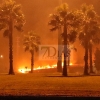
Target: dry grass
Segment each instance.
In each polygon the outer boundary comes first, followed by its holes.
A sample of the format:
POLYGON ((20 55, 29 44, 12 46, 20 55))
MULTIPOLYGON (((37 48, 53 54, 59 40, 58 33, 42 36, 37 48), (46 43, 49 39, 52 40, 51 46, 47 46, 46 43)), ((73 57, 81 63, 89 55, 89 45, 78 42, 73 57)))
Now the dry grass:
POLYGON ((7 95, 20 96, 28 96, 26 95, 33 96, 100 96, 100 76, 87 76, 69 77, 61 77, 63 76, 59 73, 36 73, 30 74, 31 73, 27 74, 20 74, 12 75, 0 74, 0 95, 7 96, 7 95))

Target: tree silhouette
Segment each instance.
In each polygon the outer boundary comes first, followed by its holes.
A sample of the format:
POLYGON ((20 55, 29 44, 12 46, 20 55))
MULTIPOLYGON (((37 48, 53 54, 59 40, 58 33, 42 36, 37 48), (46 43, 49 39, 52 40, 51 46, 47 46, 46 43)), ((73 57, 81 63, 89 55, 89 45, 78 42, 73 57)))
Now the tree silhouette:
POLYGON ((9 74, 14 74, 13 63, 13 28, 15 28, 19 31, 23 31, 22 27, 23 27, 25 23, 25 19, 23 14, 21 10, 21 5, 15 4, 17 3, 13 0, 4 0, 4 1, 0 6, 0 30, 3 30, 4 31, 3 35, 7 37, 9 37, 9 61, 10 59, 9 64, 10 62, 9 70, 9 74))
POLYGON ((58 59, 57 64, 57 70, 58 72, 62 72, 62 41, 61 37, 62 31, 62 27, 61 22, 62 24, 61 19, 59 15, 55 13, 56 14, 50 14, 50 18, 49 25, 52 25, 52 28, 49 30, 52 31, 58 30, 58 58, 57 61, 58 59))
POLYGON ((34 52, 37 51, 38 51, 38 47, 40 43, 40 37, 36 35, 33 31, 29 31, 31 32, 28 32, 28 34, 24 35, 23 46, 24 44, 24 49, 25 51, 29 51, 31 54, 31 73, 33 73, 34 63, 34 52))
POLYGON ((63 39, 62 43, 64 47, 64 51, 63 49, 64 53, 64 61, 63 72, 63 76, 67 76, 67 62, 68 64, 67 59, 67 51, 68 53, 67 48, 70 42, 71 43, 75 42, 75 41, 77 34, 78 27, 80 23, 81 19, 80 21, 81 18, 79 12, 75 11, 68 11, 68 6, 65 2, 64 4, 62 4, 56 8, 56 11, 54 15, 57 16, 56 19, 57 20, 51 20, 49 24, 49 25, 54 26, 50 29, 53 31, 59 29, 58 25, 59 26, 60 25, 63 29, 63 31, 61 35, 62 37, 62 41, 63 39))
POLYGON ((88 5, 84 4, 83 4, 80 11, 81 11, 81 14, 83 14, 83 21, 82 22, 81 31, 79 35, 79 39, 81 42, 81 43, 85 49, 85 54, 84 58, 85 62, 84 73, 84 75, 88 75, 89 73, 88 58, 89 60, 88 55, 88 51, 90 55, 90 57, 89 55, 90 59, 90 72, 93 73, 92 57, 92 50, 93 42, 96 43, 95 41, 96 41, 100 38, 97 38, 97 36, 99 33, 99 28, 100 26, 98 22, 98 16, 94 10, 94 9, 93 5, 86 6, 88 5))
POLYGON ((95 58, 94 63, 97 70, 98 71, 100 71, 100 49, 97 48, 95 52, 95 58))

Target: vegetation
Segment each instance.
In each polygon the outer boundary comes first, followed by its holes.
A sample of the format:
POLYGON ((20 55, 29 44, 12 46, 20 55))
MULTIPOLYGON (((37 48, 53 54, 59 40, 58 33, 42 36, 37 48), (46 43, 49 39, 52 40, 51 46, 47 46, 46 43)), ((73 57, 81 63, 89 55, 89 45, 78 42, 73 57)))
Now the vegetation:
MULTIPOLYGON (((58 53, 57 70, 58 72, 62 72, 63 76, 68 76, 67 67, 69 65, 70 55, 70 48, 69 50, 70 45, 74 43, 78 35, 79 40, 85 51, 84 60, 85 64, 84 69, 84 75, 89 75, 89 71, 90 73, 94 73, 93 70, 93 61, 92 56, 93 54, 92 49, 94 45, 95 44, 100 42, 100 23, 99 19, 100 17, 96 12, 94 9, 93 5, 89 5, 83 4, 79 10, 69 10, 68 4, 66 3, 65 3, 55 8, 55 12, 52 14, 50 14, 50 18, 49 25, 51 25, 51 29, 49 30, 53 31, 58 30, 58 53), (62 54, 64 55, 63 68, 62 70, 62 54), (88 62, 90 62, 90 66, 89 66, 88 62), (62 47, 63 49, 63 50, 61 49, 62 47)), ((13 63, 13 30, 15 27, 18 31, 22 32, 24 30, 22 29, 25 23, 25 18, 23 13, 21 9, 21 5, 15 4, 17 3, 13 0, 4 0, 2 4, 0 4, 0 31, 3 31, 3 36, 9 38, 9 74, 14 74, 13 63)), ((34 52, 38 50, 38 46, 40 43, 40 39, 33 31, 29 31, 28 34, 24 36, 24 41, 23 43, 25 51, 30 51, 31 55, 31 72, 33 72, 34 64, 34 52)), ((96 58, 95 62, 96 62, 98 58, 96 58)), ((96 54, 95 56, 97 56, 96 54)))
POLYGON ((97 71, 100 71, 100 49, 97 48, 95 52, 95 56, 94 65, 96 67, 97 71))
MULTIPOLYGON (((50 17, 49 25, 51 25, 51 31, 55 31, 58 30, 58 56, 57 67, 57 71, 63 73, 58 73, 56 72, 52 73, 48 73, 47 69, 43 69, 45 73, 41 73, 41 68, 40 70, 34 70, 34 56, 35 52, 38 51, 39 46, 40 42, 40 37, 32 31, 30 31, 26 34, 24 34, 23 42, 24 50, 29 52, 31 55, 31 73, 33 73, 34 74, 28 74, 28 70, 26 65, 25 68, 26 69, 25 73, 21 71, 24 74, 18 73, 17 72, 16 76, 9 76, 4 74, 0 74, 0 96, 53 96, 99 96, 100 98, 100 77, 99 72, 97 75, 91 74, 89 73, 94 73, 93 67, 93 58, 92 60, 93 51, 92 51, 94 44, 98 43, 99 45, 100 41, 100 21, 99 16, 94 9, 93 5, 89 5, 83 4, 79 10, 70 11, 68 8, 68 4, 64 3, 57 7, 56 8, 54 14, 51 14, 50 17), (70 73, 70 72, 68 68, 70 60, 70 55, 71 49, 77 50, 71 46, 76 40, 78 36, 78 38, 85 51, 84 58, 84 64, 85 62, 84 68, 84 75, 83 75, 81 72, 83 68, 79 66, 77 69, 81 68, 79 72, 73 73, 71 73, 75 71, 75 69, 73 66, 74 70, 70 73), (62 54, 64 54, 63 69, 62 68, 62 54), (67 77, 69 78, 63 77, 62 79, 62 75, 67 77), (86 75, 90 75, 89 77, 85 76, 83 76, 86 75), (89 67, 89 63, 90 61, 90 65, 89 67)), ((23 27, 25 23, 25 18, 21 9, 21 5, 15 4, 17 3, 13 0, 3 0, 3 2, 0 6, 0 31, 3 32, 3 36, 9 38, 9 73, 10 75, 14 75, 13 57, 13 33, 14 35, 13 29, 16 28, 19 32, 23 32, 23 27)), ((97 48, 95 53, 95 57, 94 64, 98 72, 99 70, 100 72, 100 49, 97 48)), ((1 57, 2 59, 2 54, 1 57)), ((77 65, 74 66, 76 67, 77 65)), ((48 68, 49 70, 49 65, 48 68)))
POLYGON ((15 4, 17 3, 13 0, 4 0, 4 1, 0 6, 0 30, 3 30, 4 31, 3 35, 9 38, 9 61, 10 59, 9 64, 10 62, 9 69, 9 74, 14 74, 13 65, 13 28, 15 28, 19 31, 23 31, 22 28, 24 26, 25 22, 24 16, 21 10, 21 5, 15 4))
POLYGON ((81 31, 79 35, 79 39, 81 42, 81 43, 85 50, 85 54, 84 58, 85 64, 84 71, 84 75, 88 75, 89 73, 89 71, 88 58, 89 60, 88 56, 88 52, 90 53, 90 57, 89 55, 90 59, 90 73, 93 73, 93 67, 92 62, 93 64, 92 59, 92 50, 93 42, 96 43, 95 41, 99 40, 100 36, 98 34, 99 34, 100 30, 100 25, 98 21, 98 16, 95 11, 93 5, 86 6, 88 5, 84 4, 83 4, 81 8, 80 13, 82 14, 83 18, 82 25, 81 23, 82 27, 81 25, 81 31), (99 36, 98 38, 97 35, 99 36))
POLYGON ((34 63, 34 51, 37 51, 38 49, 38 47, 40 43, 40 37, 36 35, 33 31, 29 31, 31 32, 28 32, 28 34, 24 35, 24 38, 23 43, 25 51, 29 51, 31 54, 31 73, 33 73, 34 63))
POLYGON ((62 47, 62 40, 61 42, 62 38, 61 39, 62 30, 61 19, 59 15, 55 13, 56 14, 50 14, 50 18, 49 25, 50 25, 54 26, 49 30, 53 31, 58 30, 58 57, 57 66, 57 70, 58 72, 62 72, 62 50, 61 45, 62 47))
POLYGON ((77 11, 68 11, 68 6, 65 2, 64 4, 62 4, 56 8, 56 10, 55 14, 51 15, 53 16, 49 24, 50 25, 54 27, 51 28, 51 32, 52 31, 59 29, 59 26, 63 28, 63 31, 61 35, 62 35, 63 41, 62 43, 64 47, 64 61, 63 72, 63 76, 67 76, 67 66, 68 64, 66 63, 69 63, 65 60, 68 58, 67 53, 68 55, 67 51, 68 53, 67 49, 69 44, 75 42, 75 41, 77 34, 77 29, 80 24, 80 20, 81 22, 79 14, 77 11))

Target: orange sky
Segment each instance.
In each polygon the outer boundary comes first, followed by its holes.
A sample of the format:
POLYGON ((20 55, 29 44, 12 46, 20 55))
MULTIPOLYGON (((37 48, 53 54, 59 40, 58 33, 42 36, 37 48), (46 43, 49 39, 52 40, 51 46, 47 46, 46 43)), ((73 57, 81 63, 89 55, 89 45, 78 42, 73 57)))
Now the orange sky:
MULTIPOLYGON (((17 60, 21 63, 28 62, 28 65, 30 65, 30 54, 28 52, 24 52, 22 45, 22 40, 23 34, 29 32, 27 31, 34 30, 41 38, 41 44, 46 45, 50 44, 52 45, 56 45, 57 43, 57 32, 50 32, 49 30, 50 26, 48 26, 49 17, 48 17, 50 13, 52 13, 54 11, 55 7, 59 5, 59 0, 16 0, 16 2, 20 3, 22 5, 22 9, 25 15, 26 21, 26 23, 24 27, 24 32, 22 34, 15 30, 14 31, 14 46, 13 44, 14 50, 14 66, 17 66, 16 60, 19 59, 17 60), (17 38, 16 40, 17 35, 19 38, 20 36, 18 46, 17 43, 17 38)), ((9 58, 8 40, 7 38, 3 38, 2 32, 0 32, 0 44, 1 50, 0 48, 0 53, 4 55, 4 57, 0 62, 0 69, 8 70, 9 62, 8 58, 9 58)), ((88 4, 94 4, 95 9, 99 15, 100 13, 99 7, 100 1, 100 0, 62 0, 62 2, 64 2, 68 3, 69 7, 69 9, 79 8, 81 5, 82 4, 86 2, 88 4)), ((73 58, 75 63, 79 63, 83 62, 84 50, 79 44, 79 42, 76 42, 75 45, 76 49, 77 47, 77 52, 73 51, 74 56, 72 58, 72 60, 73 58)), ((36 59, 36 62, 38 62, 38 59, 36 59)), ((1 3, 1 0, 0 1, 1 3)))

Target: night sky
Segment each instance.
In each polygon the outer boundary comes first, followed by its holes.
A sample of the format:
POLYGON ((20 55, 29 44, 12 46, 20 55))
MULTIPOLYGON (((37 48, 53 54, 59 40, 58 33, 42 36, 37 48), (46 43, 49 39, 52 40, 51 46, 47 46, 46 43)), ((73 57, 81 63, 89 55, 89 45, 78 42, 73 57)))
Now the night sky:
MULTIPOLYGON (((26 63, 28 67, 29 65, 30 67, 30 53, 27 52, 25 53, 22 46, 22 40, 23 34, 28 32, 28 31, 32 30, 36 33, 41 37, 41 44, 44 45, 52 44, 51 45, 57 44, 57 32, 49 32, 50 26, 48 26, 49 16, 49 14, 53 13, 56 6, 59 6, 61 0, 16 0, 17 3, 22 5, 22 10, 25 16, 26 22, 25 26, 24 27, 24 31, 23 33, 17 32, 19 31, 14 30, 14 45, 13 43, 14 51, 13 49, 14 55, 14 68, 16 69, 18 65, 17 65, 16 61, 18 61, 18 63, 26 63), (18 41, 17 42, 17 37, 19 37, 18 41)), ((8 39, 3 37, 2 30, 0 33, 0 54, 4 55, 4 58, 2 59, 0 59, 0 70, 3 71, 8 71, 9 65, 9 54, 8 39)), ((99 8, 100 4, 100 0, 62 0, 63 4, 64 2, 68 3, 70 11, 72 9, 80 8, 79 7, 84 3, 89 4, 93 4, 95 9, 100 16, 100 12, 99 8)), ((74 56, 73 58, 75 62, 75 63, 79 63, 83 62, 84 50, 79 44, 79 43, 76 42, 75 45, 78 51, 76 52, 74 52, 74 56), (82 60, 79 60, 80 59, 82 60)), ((37 58, 36 60, 36 64, 38 62, 37 58)), ((3 0, 0 0, 0 4, 1 2, 3 0)), ((39 63, 38 64, 39 66, 39 63)))

